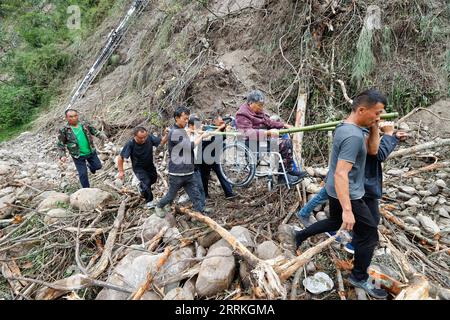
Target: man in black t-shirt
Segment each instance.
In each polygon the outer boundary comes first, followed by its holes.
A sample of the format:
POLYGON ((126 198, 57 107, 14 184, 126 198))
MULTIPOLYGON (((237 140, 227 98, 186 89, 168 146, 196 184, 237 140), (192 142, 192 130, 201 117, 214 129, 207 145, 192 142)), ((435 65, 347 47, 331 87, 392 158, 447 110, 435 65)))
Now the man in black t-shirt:
POLYGON ((156 147, 167 142, 167 132, 163 138, 152 135, 149 135, 147 130, 143 127, 136 127, 133 131, 134 137, 127 142, 123 148, 118 159, 118 167, 119 173, 118 178, 122 180, 124 179, 124 171, 123 164, 125 159, 131 158, 133 172, 140 182, 138 187, 141 194, 145 199, 147 208, 153 208, 155 205, 153 201, 153 195, 150 187, 157 181, 157 175, 156 168, 153 162, 153 147, 156 147))

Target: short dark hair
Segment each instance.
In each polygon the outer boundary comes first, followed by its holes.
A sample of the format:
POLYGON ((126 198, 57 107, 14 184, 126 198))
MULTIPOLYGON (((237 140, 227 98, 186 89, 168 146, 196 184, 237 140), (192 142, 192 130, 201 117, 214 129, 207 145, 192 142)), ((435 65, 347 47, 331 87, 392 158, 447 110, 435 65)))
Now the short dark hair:
POLYGON ((359 94, 353 99, 352 108, 353 111, 356 111, 359 106, 364 105, 370 108, 377 104, 378 103, 382 103, 386 108, 387 104, 387 99, 382 93, 375 89, 371 89, 364 91, 359 94))
POLYGON ((78 111, 76 109, 70 108, 68 109, 66 109, 64 114, 65 114, 66 117, 67 115, 67 113, 72 111, 77 113, 78 115, 78 111))
POLYGON ((194 125, 196 121, 197 122, 201 121, 200 118, 195 115, 191 115, 189 118, 188 123, 188 125, 194 125))
POLYGON ((133 131, 133 136, 135 136, 140 132, 148 132, 148 131, 145 127, 139 126, 138 126, 134 128, 133 131))
POLYGON ((180 106, 176 108, 174 112, 174 118, 180 117, 182 114, 183 113, 187 114, 185 115, 190 115, 190 111, 187 107, 183 106, 180 106))

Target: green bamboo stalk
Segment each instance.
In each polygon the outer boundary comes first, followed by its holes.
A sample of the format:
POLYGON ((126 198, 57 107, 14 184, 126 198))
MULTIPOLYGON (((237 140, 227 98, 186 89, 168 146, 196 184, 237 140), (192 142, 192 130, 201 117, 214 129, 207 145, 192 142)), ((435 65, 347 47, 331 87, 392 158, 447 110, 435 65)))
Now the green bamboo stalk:
MULTIPOLYGON (((341 121, 336 121, 318 124, 302 127, 296 127, 288 129, 283 129, 277 131, 281 135, 287 133, 305 132, 318 131, 331 131, 335 129, 337 125, 344 120, 339 120, 341 121)), ((240 136, 243 134, 237 131, 231 132, 217 132, 215 131, 210 133, 214 135, 240 136)), ((385 120, 388 119, 393 119, 399 116, 398 112, 391 113, 381 114, 381 119, 385 120)))
MULTIPOLYGON (((336 121, 307 126, 287 129, 283 129, 278 131, 280 135, 283 134, 288 133, 305 132, 314 131, 320 129, 335 127, 337 125, 343 121, 341 119, 340 121, 336 121)), ((391 113, 382 114, 380 119, 392 119, 398 117, 398 112, 395 112, 391 113)))

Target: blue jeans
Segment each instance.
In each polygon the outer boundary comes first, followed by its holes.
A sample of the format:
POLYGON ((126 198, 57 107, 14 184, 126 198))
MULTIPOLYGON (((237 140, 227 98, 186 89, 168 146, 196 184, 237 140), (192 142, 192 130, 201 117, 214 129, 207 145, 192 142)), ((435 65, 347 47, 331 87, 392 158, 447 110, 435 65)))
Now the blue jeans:
POLYGON ((193 205, 193 209, 199 212, 203 212, 204 207, 201 199, 201 195, 198 186, 197 178, 195 173, 189 175, 183 176, 174 176, 169 174, 169 180, 168 178, 169 185, 169 189, 165 196, 161 199, 157 205, 157 207, 162 208, 167 205, 173 202, 173 201, 177 195, 177 193, 182 187, 188 195, 193 205))
POLYGON ((328 195, 324 186, 319 192, 319 193, 314 196, 311 200, 307 202, 303 208, 297 212, 297 216, 302 216, 300 217, 308 218, 311 214, 314 209, 315 208, 320 205, 324 203, 328 200, 328 195))
POLYGON ((82 186, 82 188, 89 188, 90 186, 88 178, 87 166, 93 175, 97 170, 102 169, 102 164, 95 151, 87 156, 81 156, 77 158, 72 157, 79 175, 79 179, 82 186))

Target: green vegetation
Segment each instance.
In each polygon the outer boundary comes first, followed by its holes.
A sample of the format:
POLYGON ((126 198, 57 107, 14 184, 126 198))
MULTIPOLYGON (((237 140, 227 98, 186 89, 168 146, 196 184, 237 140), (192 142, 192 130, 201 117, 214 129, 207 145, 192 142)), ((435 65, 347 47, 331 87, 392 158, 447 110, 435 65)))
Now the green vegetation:
POLYGON ((365 81, 369 75, 372 71, 375 65, 375 59, 374 55, 372 51, 372 38, 373 34, 371 29, 370 31, 365 25, 362 29, 356 45, 356 54, 354 58, 353 64, 352 75, 352 80, 356 82, 358 88, 362 87, 365 83, 365 81))
POLYGON ((0 102, 0 141, 12 137, 27 127, 28 123, 34 118, 38 111, 49 106, 53 98, 61 92, 61 85, 72 65, 77 62, 75 56, 71 53, 70 46, 84 38, 94 29, 117 3, 112 0, 77 0, 42 1, 32 0, 3 0, 0 5, 0 102), (77 5, 80 9, 81 16, 79 29, 69 29, 66 24, 73 15, 67 8, 72 5, 77 5))

